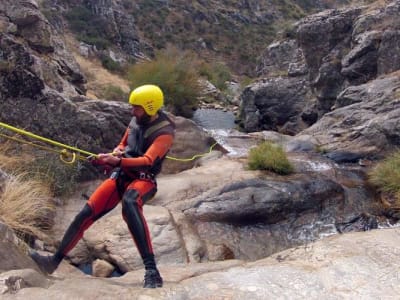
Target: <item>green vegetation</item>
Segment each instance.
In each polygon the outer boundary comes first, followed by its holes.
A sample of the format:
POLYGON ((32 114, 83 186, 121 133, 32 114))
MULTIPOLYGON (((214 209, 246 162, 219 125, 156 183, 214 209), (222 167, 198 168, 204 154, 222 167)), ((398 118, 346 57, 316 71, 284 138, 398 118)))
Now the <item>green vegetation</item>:
POLYGON ((35 159, 26 165, 25 170, 29 170, 29 177, 39 181, 44 182, 48 185, 51 192, 56 196, 68 195, 74 191, 76 187, 80 173, 80 169, 81 167, 80 162, 72 164, 67 164, 62 162, 57 154, 54 154, 46 152, 35 154, 35 159))
POLYGON ((100 56, 100 60, 102 64, 103 67, 111 72, 116 73, 123 74, 124 72, 124 67, 119 63, 115 61, 110 57, 108 55, 104 55, 104 54, 100 56))
POLYGON ((151 61, 143 61, 132 66, 128 71, 127 76, 130 84, 133 88, 144 84, 156 84, 163 90, 165 97, 165 105, 172 113, 186 117, 191 118, 195 109, 198 107, 198 98, 201 92, 201 88, 199 84, 198 59, 190 52, 180 51, 171 47, 165 50, 157 52, 155 58, 151 61))
POLYGON ((378 188, 379 191, 383 192, 395 197, 395 202, 394 204, 396 207, 400 207, 400 151, 399 151, 392 154, 385 159, 381 162, 376 165, 369 173, 369 182, 378 188))
POLYGON ((58 154, 40 150, 31 151, 35 148, 25 148, 23 144, 7 141, 0 144, 0 169, 8 173, 13 174, 27 181, 33 180, 35 181, 42 182, 53 195, 58 196, 65 195, 75 190, 77 181, 81 170, 81 165, 77 164, 66 164, 61 161, 58 154))
POLYGON ((53 197, 64 196, 76 190, 77 183, 82 172, 80 164, 66 164, 61 161, 58 154, 46 152, 39 150, 32 153, 32 147, 26 148, 25 145, 2 140, 0 144, 0 172, 6 172, 8 176, 0 180, 0 220, 9 226, 26 242, 31 242, 34 237, 38 238, 42 240, 46 240, 48 231, 52 228, 54 222, 55 208, 53 197))
POLYGON ((111 84, 106 86, 105 86, 103 90, 101 91, 99 96, 104 99, 109 100, 126 102, 128 98, 128 93, 126 93, 118 86, 116 86, 111 84))
POLYGON ((94 14, 87 8, 83 6, 76 6, 71 9, 64 14, 68 22, 71 29, 76 35, 79 40, 84 42, 88 44, 95 45, 99 49, 104 49, 108 48, 111 44, 111 39, 107 35, 107 21, 98 16, 94 14))
POLYGON ((233 70, 253 70, 256 63, 256 59, 268 43, 272 41, 276 33, 272 20, 265 20, 265 22, 251 22, 253 15, 246 10, 239 12, 237 19, 228 13, 238 10, 238 4, 233 1, 213 6, 209 4, 203 4, 196 1, 191 2, 177 1, 174 6, 154 0, 138 0, 136 9, 132 9, 131 12, 142 35, 149 43, 157 49, 165 49, 169 43, 183 49, 192 49, 198 53, 205 59, 212 57, 225 62, 233 70), (188 10, 178 9, 184 7, 188 10))
MULTIPOLYGON (((200 1, 186 1, 178 0, 171 4, 167 1, 149 0, 139 0, 135 1, 123 0, 121 3, 127 15, 131 14, 140 40, 147 43, 157 50, 165 49, 169 43, 183 49, 193 49, 203 58, 208 60, 212 57, 225 62, 235 73, 246 74, 251 74, 257 63, 257 58, 269 43, 273 41, 277 33, 283 30, 281 24, 288 24, 300 19, 316 5, 311 1, 273 0, 269 7, 266 3, 260 3, 260 16, 255 16, 253 7, 247 7, 234 1, 225 1, 218 3, 204 3, 200 1)), ((105 49, 114 45, 115 38, 105 16, 98 15, 83 4, 73 6, 64 15, 68 21, 71 29, 76 35, 78 39, 90 44, 94 44, 100 49, 105 49)), ((46 0, 44 11, 52 18, 51 4, 46 0)), ((294 34, 289 25, 285 25, 288 37, 294 34)), ((106 67, 114 68, 106 62, 106 67)))
POLYGON ((200 64, 199 70, 199 74, 203 77, 204 77, 220 90, 224 92, 227 88, 226 82, 232 80, 232 75, 230 70, 227 65, 221 62, 211 63, 204 63, 206 62, 200 64))
POLYGON ((15 68, 15 63, 9 61, 1 60, 0 61, 0 73, 7 73, 11 71, 15 68))
POLYGON ((316 145, 315 150, 317 153, 324 154, 328 153, 327 149, 322 146, 324 145, 316 145))
POLYGON ((284 17, 285 15, 285 19, 290 19, 294 20, 299 19, 305 16, 304 10, 301 8, 296 4, 289 0, 273 0, 273 2, 276 8, 281 12, 284 17))
POLYGON ((266 141, 254 148, 250 149, 248 159, 248 163, 249 169, 254 170, 266 170, 274 172, 281 175, 286 175, 290 174, 294 171, 293 167, 290 163, 282 147, 272 143, 266 141))

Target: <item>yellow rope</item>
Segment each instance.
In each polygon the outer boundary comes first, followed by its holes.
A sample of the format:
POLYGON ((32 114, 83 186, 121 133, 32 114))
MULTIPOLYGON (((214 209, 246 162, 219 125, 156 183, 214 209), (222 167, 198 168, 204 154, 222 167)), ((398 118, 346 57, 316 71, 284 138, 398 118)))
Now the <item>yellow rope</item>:
MULTIPOLYGON (((14 137, 10 136, 0 133, 0 136, 22 143, 26 144, 48 151, 58 153, 60 154, 60 158, 64 163, 71 164, 75 162, 77 158, 81 160, 86 160, 90 157, 91 158, 96 158, 98 155, 81 149, 64 144, 58 142, 29 132, 9 125, 4 123, 0 122, 0 126, 15 132, 47 143, 64 149, 60 150, 57 150, 41 145, 14 137), (87 157, 81 156, 76 152, 87 155, 87 157), (71 160, 65 160, 69 157, 71 157, 71 160)), ((171 160, 184 162, 191 161, 199 157, 202 157, 210 153, 218 142, 215 142, 209 149, 208 153, 197 154, 190 158, 178 158, 170 156, 166 156, 166 158, 171 160)))
POLYGON ((72 152, 73 153, 70 152, 66 149, 58 150, 31 142, 11 136, 10 136, 0 133, 0 136, 8 139, 13 141, 29 145, 46 151, 60 154, 60 159, 65 163, 72 164, 76 161, 76 157, 77 158, 81 160, 85 160, 88 158, 78 155, 77 157, 76 153, 72 152), (70 156, 72 157, 70 161, 65 160, 70 156))
POLYGON ((78 152, 93 157, 97 157, 97 155, 93 153, 86 151, 82 150, 78 148, 63 144, 58 142, 32 133, 9 125, 4 123, 0 122, 0 126, 13 131, 27 136, 35 139, 40 140, 58 147, 63 148, 70 150, 74 152, 78 152))
POLYGON ((210 153, 217 144, 217 142, 216 142, 208 149, 210 150, 206 153, 194 155, 193 157, 189 158, 177 158, 169 156, 166 156, 166 158, 172 160, 185 162, 187 161, 191 161, 199 157, 202 157, 210 153))

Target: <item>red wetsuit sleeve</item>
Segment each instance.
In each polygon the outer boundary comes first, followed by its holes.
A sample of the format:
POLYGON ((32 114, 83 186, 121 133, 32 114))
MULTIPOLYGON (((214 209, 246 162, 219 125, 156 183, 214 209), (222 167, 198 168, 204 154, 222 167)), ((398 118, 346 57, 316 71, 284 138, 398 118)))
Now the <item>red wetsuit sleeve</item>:
POLYGON ((164 134, 157 137, 151 145, 143 156, 132 158, 121 158, 121 167, 126 168, 130 168, 146 166, 152 166, 157 159, 164 157, 172 145, 173 141, 173 136, 168 134, 164 134))
POLYGON ((129 127, 128 127, 125 132, 119 144, 118 144, 116 148, 120 149, 122 151, 124 150, 127 144, 127 143, 129 132, 130 131, 129 127))

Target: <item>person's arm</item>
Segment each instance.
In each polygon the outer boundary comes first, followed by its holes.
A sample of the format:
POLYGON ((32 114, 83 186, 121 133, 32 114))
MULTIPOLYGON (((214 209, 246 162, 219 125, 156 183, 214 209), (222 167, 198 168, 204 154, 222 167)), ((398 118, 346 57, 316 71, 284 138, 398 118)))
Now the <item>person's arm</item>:
POLYGON ((121 139, 120 143, 114 148, 113 153, 115 156, 120 157, 121 157, 124 151, 127 144, 128 137, 130 129, 128 127, 125 132, 122 138, 121 139))
POLYGON ((133 168, 143 166, 151 166, 159 159, 160 159, 166 155, 168 151, 171 147, 173 142, 173 136, 168 134, 164 134, 166 135, 161 135, 157 137, 149 148, 143 156, 132 158, 122 158, 120 163, 121 167, 133 168))
POLYGON ((151 145, 143 156, 132 158, 128 158, 118 157, 114 155, 110 154, 99 154, 98 159, 107 164, 114 166, 118 166, 130 168, 138 167, 151 166, 159 159, 165 156, 168 151, 172 145, 173 141, 173 136, 169 134, 165 134, 157 137, 151 145))

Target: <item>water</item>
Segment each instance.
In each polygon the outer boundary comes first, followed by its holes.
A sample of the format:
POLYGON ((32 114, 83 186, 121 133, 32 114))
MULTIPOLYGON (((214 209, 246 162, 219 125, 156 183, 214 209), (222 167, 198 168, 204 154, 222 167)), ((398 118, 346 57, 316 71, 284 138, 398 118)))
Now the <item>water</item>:
POLYGON ((235 117, 234 113, 229 111, 225 111, 218 109, 205 109, 197 109, 192 119, 195 123, 204 129, 211 136, 227 151, 227 156, 236 157, 246 156, 249 149, 252 145, 248 135, 240 132, 236 130, 235 117))
POLYGON ((226 129, 231 129, 235 127, 235 117, 233 113, 228 111, 225 111, 217 109, 197 109, 194 114, 192 120, 197 124, 207 130, 226 129))

